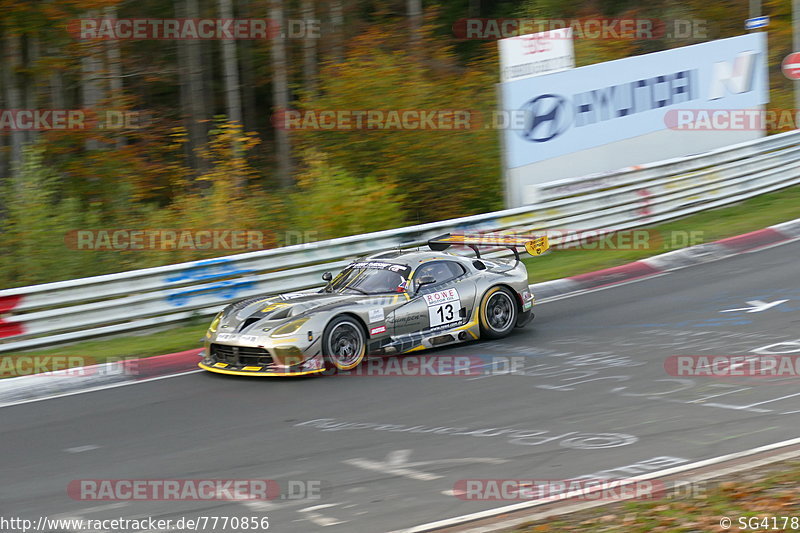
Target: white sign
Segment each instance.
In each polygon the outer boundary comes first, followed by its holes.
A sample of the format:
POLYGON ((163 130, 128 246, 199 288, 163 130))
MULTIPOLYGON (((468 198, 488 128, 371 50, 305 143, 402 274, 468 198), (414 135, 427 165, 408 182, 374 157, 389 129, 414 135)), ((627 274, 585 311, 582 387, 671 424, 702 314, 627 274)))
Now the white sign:
POLYGON ((528 78, 539 75, 574 68, 575 64, 572 31, 571 27, 498 40, 500 64, 501 82, 513 81, 528 78))

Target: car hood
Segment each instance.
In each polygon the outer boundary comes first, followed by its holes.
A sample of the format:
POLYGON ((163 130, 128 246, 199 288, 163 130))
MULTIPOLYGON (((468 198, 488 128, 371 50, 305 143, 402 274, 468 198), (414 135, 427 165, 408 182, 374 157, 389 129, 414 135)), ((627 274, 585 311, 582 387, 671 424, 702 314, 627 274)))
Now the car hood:
POLYGON ((343 306, 362 303, 370 297, 358 294, 321 293, 314 291, 291 293, 270 297, 261 297, 244 300, 231 305, 225 309, 220 324, 219 332, 243 332, 255 326, 262 328, 271 326, 275 327, 293 318, 304 316, 311 312, 325 311, 343 306))

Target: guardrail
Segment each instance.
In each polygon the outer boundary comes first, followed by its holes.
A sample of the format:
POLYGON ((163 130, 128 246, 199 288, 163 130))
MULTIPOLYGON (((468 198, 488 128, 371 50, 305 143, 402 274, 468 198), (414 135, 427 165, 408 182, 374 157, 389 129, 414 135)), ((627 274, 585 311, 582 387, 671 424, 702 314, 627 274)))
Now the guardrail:
MULTIPOLYGON (((390 249, 422 246, 434 235, 457 231, 497 231, 526 232, 568 228, 572 230, 622 230, 662 222, 800 183, 800 131, 793 131, 692 156, 623 169, 619 171, 556 181, 541 187, 539 201, 534 205, 450 220, 275 249, 238 254, 220 258, 4 290, 0 291, 0 353, 9 352, 158 326, 211 315, 233 300, 255 295, 305 289, 321 285, 322 272, 341 268, 353 257, 390 249)), ((574 237, 560 232, 551 240, 554 246, 564 245, 574 237)))

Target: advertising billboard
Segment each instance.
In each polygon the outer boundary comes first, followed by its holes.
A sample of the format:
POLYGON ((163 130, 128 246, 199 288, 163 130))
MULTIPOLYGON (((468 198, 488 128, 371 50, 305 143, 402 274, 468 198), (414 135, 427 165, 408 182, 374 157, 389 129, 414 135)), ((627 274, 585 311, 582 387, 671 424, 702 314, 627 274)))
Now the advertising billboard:
POLYGON ((738 110, 759 110, 769 101, 766 61, 766 37, 762 32, 735 37, 512 81, 501 84, 503 136, 507 203, 510 208, 536 201, 536 185, 563 178, 598 172, 604 172, 648 162, 693 154, 763 136, 763 127, 729 127, 692 129, 681 122, 704 114, 729 114, 738 110))

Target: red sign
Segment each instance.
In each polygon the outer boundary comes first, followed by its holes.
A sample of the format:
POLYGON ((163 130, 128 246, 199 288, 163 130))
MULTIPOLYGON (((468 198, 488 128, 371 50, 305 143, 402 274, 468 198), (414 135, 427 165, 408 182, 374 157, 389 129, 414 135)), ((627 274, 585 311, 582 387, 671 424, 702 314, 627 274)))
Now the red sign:
POLYGON ((782 65, 782 70, 785 76, 789 79, 796 80, 800 79, 800 53, 796 52, 790 54, 783 60, 782 65))

